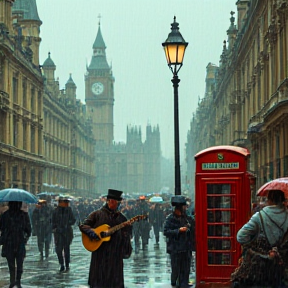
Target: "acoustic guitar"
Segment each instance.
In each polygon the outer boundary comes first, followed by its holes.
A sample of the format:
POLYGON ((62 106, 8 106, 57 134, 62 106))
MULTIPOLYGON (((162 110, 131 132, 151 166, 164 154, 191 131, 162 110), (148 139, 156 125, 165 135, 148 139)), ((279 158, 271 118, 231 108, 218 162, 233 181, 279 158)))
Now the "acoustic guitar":
POLYGON ((123 228, 128 224, 132 224, 136 221, 142 220, 147 218, 149 216, 147 215, 137 215, 129 220, 113 227, 108 226, 110 225, 105 224, 93 229, 92 227, 91 231, 92 230, 99 236, 100 240, 93 239, 89 238, 86 234, 82 232, 82 242, 85 249, 91 252, 96 251, 101 245, 104 241, 110 241, 111 235, 117 231, 123 228))

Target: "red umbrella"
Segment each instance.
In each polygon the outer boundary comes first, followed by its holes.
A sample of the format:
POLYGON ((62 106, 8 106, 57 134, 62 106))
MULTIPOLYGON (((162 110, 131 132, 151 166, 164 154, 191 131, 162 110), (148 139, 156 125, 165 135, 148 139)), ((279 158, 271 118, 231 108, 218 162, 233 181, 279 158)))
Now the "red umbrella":
POLYGON ((285 196, 285 198, 288 198, 288 177, 284 177, 282 178, 278 178, 266 183, 261 187, 258 190, 256 194, 258 196, 267 196, 268 191, 271 190, 281 190, 284 192, 285 196))

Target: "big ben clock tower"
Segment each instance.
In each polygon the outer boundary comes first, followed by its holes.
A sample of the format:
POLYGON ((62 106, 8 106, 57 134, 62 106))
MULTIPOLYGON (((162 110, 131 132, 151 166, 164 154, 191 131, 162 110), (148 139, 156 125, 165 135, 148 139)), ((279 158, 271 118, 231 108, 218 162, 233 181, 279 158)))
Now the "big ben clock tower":
POLYGON ((85 77, 85 100, 86 102, 88 115, 92 117, 93 134, 96 141, 99 141, 107 145, 112 144, 113 138, 113 116, 114 94, 114 79, 111 67, 108 65, 106 57, 106 47, 102 36, 99 21, 99 25, 97 35, 93 45, 93 55, 90 64, 87 68, 87 71, 85 77))

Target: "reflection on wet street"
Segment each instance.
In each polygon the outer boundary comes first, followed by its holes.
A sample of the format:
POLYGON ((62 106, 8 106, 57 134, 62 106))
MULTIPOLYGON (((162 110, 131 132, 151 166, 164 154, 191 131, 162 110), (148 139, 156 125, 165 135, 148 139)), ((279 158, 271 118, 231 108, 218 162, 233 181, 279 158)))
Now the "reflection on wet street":
MULTIPOLYGON (((51 250, 51 256, 46 260, 41 261, 39 255, 35 236, 30 238, 27 248, 27 255, 24 262, 24 270, 22 280, 22 287, 26 288, 29 287, 33 288, 40 287, 52 287, 59 288, 70 287, 79 288, 90 287, 87 285, 90 260, 90 252, 86 251, 82 245, 80 233, 76 227, 74 238, 71 247, 71 267, 69 272, 63 273, 58 273, 59 267, 58 261, 53 244, 51 250)), ((171 287, 170 282, 170 260, 168 254, 166 254, 166 242, 161 232, 159 245, 155 245, 155 238, 150 239, 148 247, 144 250, 140 249, 136 254, 134 249, 130 258, 124 260, 124 270, 125 288, 141 287, 145 288, 153 287, 158 288, 171 287)), ((6 258, 0 257, 0 287, 9 287, 9 275, 6 258)), ((194 279, 194 273, 191 273, 191 279, 194 279)))

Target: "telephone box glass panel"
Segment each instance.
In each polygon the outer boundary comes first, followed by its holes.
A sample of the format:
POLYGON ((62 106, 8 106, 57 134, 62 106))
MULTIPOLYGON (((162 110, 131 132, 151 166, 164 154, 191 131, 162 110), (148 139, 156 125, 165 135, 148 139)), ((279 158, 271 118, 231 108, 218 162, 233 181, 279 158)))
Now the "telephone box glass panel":
POLYGON ((207 184, 207 228, 208 244, 207 242, 208 250, 208 265, 230 265, 232 262, 232 258, 231 249, 233 249, 233 237, 235 229, 235 193, 232 192, 232 188, 231 184, 220 184, 207 184))

